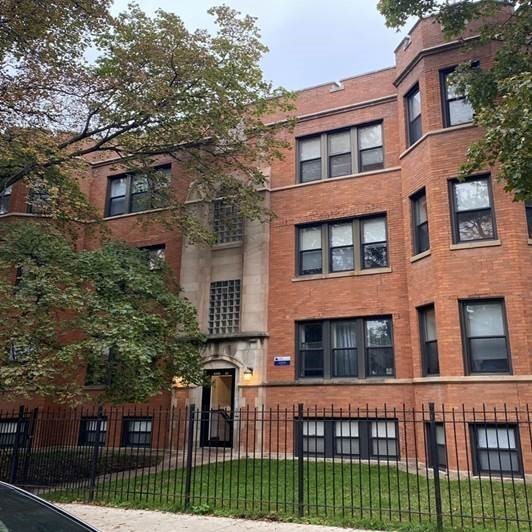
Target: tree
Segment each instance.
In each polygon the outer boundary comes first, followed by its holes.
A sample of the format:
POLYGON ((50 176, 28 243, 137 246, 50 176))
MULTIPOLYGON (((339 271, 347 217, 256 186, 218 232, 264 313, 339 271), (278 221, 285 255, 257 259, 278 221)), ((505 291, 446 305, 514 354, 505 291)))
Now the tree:
MULTIPOLYGON (((0 20, 0 190, 24 179, 29 185, 49 189, 51 215, 86 220, 97 216, 87 205, 74 176, 81 174, 83 159, 101 154, 118 158, 124 166, 149 172, 156 157, 163 155, 178 161, 187 177, 207 200, 223 188, 246 216, 259 217, 263 215, 256 191, 266 183, 262 169, 273 158, 281 156, 280 151, 284 144, 276 133, 288 124, 266 125, 264 120, 270 113, 291 109, 289 95, 263 79, 259 61, 265 50, 254 20, 226 7, 213 8, 209 12, 216 17, 218 32, 212 36, 201 30, 189 32, 178 16, 159 10, 152 19, 132 3, 127 11, 113 18, 108 11, 109 0, 54 0, 50 3, 31 0, 3 0, 0 20), (85 56, 92 50, 98 56, 90 63, 85 56)), ((180 200, 174 194, 163 218, 166 222, 185 226, 190 234, 199 224, 192 224, 180 200)), ((186 185, 181 181, 174 184, 181 189, 186 185)))
POLYGON ((469 147, 466 161, 461 169, 462 177, 488 166, 498 166, 497 177, 505 183, 506 190, 513 193, 516 200, 532 199, 532 112, 530 105, 532 98, 532 84, 530 39, 532 24, 532 2, 528 0, 510 0, 503 2, 499 0, 464 0, 457 2, 446 0, 380 0, 377 7, 385 17, 388 26, 400 28, 410 16, 422 17, 432 15, 441 23, 447 36, 455 38, 460 36, 469 20, 486 16, 480 31, 479 45, 495 40, 499 45, 491 68, 476 69, 466 64, 457 69, 454 79, 458 89, 467 94, 475 112, 475 123, 483 128, 484 136, 469 147), (501 4, 506 4, 514 9, 507 9, 505 17, 492 17, 496 12, 501 10, 501 4))
POLYGON ((7 398, 39 396, 74 405, 85 397, 83 370, 87 369, 89 382, 107 385, 99 397, 103 401, 142 401, 162 390, 170 389, 175 375, 189 383, 201 383, 202 375, 199 351, 203 338, 198 329, 195 310, 189 302, 180 296, 172 273, 163 261, 156 263, 150 262, 146 253, 115 242, 110 242, 93 251, 76 251, 74 245, 59 232, 38 223, 27 222, 7 225, 1 229, 0 264, 0 389, 7 398), (9 273, 17 270, 17 282, 14 288, 9 273))

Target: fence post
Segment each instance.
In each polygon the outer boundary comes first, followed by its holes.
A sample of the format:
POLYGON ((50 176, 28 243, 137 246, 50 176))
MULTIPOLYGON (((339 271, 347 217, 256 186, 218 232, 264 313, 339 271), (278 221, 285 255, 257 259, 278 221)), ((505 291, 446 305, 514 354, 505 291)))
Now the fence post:
POLYGON ((31 458, 31 455, 38 413, 38 408, 34 408, 31 415, 31 419, 27 430, 25 451, 24 456, 23 477, 23 481, 26 482, 31 458))
POLYGON ((304 407, 303 403, 298 403, 298 416, 296 426, 296 449, 298 460, 298 514, 301 518, 304 514, 304 456, 303 433, 303 425, 304 407))
POLYGON ((194 428, 195 422, 195 405, 191 404, 189 407, 188 426, 187 441, 186 472, 184 494, 184 505, 185 509, 189 507, 190 503, 191 493, 192 467, 193 463, 194 428))
POLYGON ((96 481, 98 470, 98 465, 100 442, 101 427, 103 419, 103 407, 100 405, 98 408, 97 415, 95 437, 92 456, 91 467, 90 485, 89 494, 89 502, 93 502, 95 490, 96 485, 96 481))
POLYGON ((10 483, 15 485, 17 478, 18 464, 20 443, 21 437, 21 430, 24 430, 24 418, 25 414, 23 405, 19 406, 19 411, 17 421, 15 437, 13 446, 13 450, 11 463, 10 478, 10 483))
POLYGON ((438 530, 443 530, 442 502, 440 480, 440 467, 437 447, 436 432, 435 409, 434 402, 429 402, 429 417, 430 415, 429 429, 428 433, 430 454, 432 458, 432 466, 434 481, 436 520, 436 525, 438 530))

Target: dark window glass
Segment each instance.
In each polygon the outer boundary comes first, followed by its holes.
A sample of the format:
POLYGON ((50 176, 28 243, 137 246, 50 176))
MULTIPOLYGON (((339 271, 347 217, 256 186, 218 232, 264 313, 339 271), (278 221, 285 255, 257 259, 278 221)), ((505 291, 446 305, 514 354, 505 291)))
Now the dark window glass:
POLYGON ((489 184, 489 180, 486 176, 485 178, 472 179, 464 182, 452 182, 452 200, 454 211, 454 238, 455 242, 465 242, 469 241, 495 239, 495 225, 493 217, 489 184))
POLYGON ((170 166, 165 166, 156 169, 149 175, 141 173, 126 174, 109 178, 109 193, 107 205, 107 217, 115 216, 128 213, 140 212, 158 208, 165 207, 168 203, 168 188, 170 180, 170 166))
POLYGON ((528 230, 528 235, 532 240, 532 201, 527 201, 525 205, 526 211, 526 215, 528 230))
POLYGON ((392 340, 391 319, 386 318, 382 319, 371 319, 365 320, 366 349, 367 369, 367 377, 380 376, 387 376, 389 377, 394 375, 393 347, 392 340))
POLYGON ((354 270, 353 226, 353 222, 349 222, 333 224, 329 224, 329 238, 330 260, 330 271, 334 272, 341 271, 354 270))
POLYGON ((101 354, 98 360, 93 360, 87 367, 85 379, 85 386, 107 386, 112 383, 113 373, 115 369, 116 355, 116 350, 108 348, 102 350, 101 354))
POLYGON ((309 227, 304 227, 299 229, 299 272, 301 275, 314 274, 318 274, 322 272, 322 231, 321 226, 313 226, 309 227))
POLYGON ((336 321, 332 322, 332 345, 333 375, 340 377, 354 377, 358 376, 357 361, 356 328, 356 322, 353 320, 348 320, 344 321, 336 321))
POLYGON ((216 244, 220 244, 241 241, 243 237, 243 219, 237 206, 223 199, 213 201, 213 214, 212 221, 216 244))
POLYGON ((435 307, 432 305, 419 309, 421 346, 423 361, 423 370, 425 375, 435 375, 439 374, 439 368, 438 349, 436 328, 435 307))
POLYGON ((87 417, 81 418, 80 426, 79 439, 78 441, 79 445, 95 445, 98 432, 99 434, 99 443, 105 446, 107 429, 107 418, 87 417), (98 423, 100 424, 98 429, 98 423))
POLYGON ((358 135, 359 159, 360 171, 362 172, 380 169, 384 167, 384 156, 382 134, 382 124, 375 124, 369 126, 358 128, 358 135))
POLYGON ((414 254, 422 253, 430 248, 429 231, 428 224, 427 205, 425 189, 424 189, 412 197, 412 211, 414 230, 414 254))
POLYGON ((209 322, 208 327, 209 334, 214 335, 233 334, 239 332, 240 328, 240 317, 241 285, 240 280, 230 280, 226 281, 220 281, 211 283, 210 288, 209 322))
POLYGON ((10 186, 3 189, 0 193, 0 215, 3 214, 7 213, 9 210, 10 200, 12 192, 12 186, 10 186))
POLYGON ((442 82, 442 91, 444 99, 445 113, 445 127, 455 126, 456 125, 472 122, 474 114, 473 109, 465 94, 460 93, 457 87, 451 80, 451 75, 454 71, 454 68, 449 70, 443 71, 441 76, 442 82))
POLYGON ((408 137, 409 145, 411 145, 421 138, 422 134, 421 113, 421 99, 419 87, 417 86, 406 96, 407 104, 408 137))
POLYGON ((151 447, 152 429, 152 422, 151 418, 144 418, 140 417, 138 418, 124 418, 123 425, 123 445, 127 447, 151 447))
POLYGON ((321 142, 320 137, 314 137, 299 141, 299 153, 300 175, 300 182, 307 182, 321 179, 321 142))
POLYGON ((310 323, 301 324, 300 329, 299 350, 301 369, 301 376, 306 377, 324 377, 324 353, 323 330, 323 322, 312 322, 310 323))
POLYGON ((476 459, 477 473, 488 473, 519 474, 521 461, 519 445, 518 444, 518 431, 517 426, 513 425, 499 424, 478 424, 473 426, 473 435, 476 454, 476 459))
POLYGON ((344 175, 348 175, 352 173, 351 154, 351 140, 350 131, 341 131, 343 132, 333 133, 328 135, 329 177, 336 177, 344 175))
POLYGON ((6 532, 87 532, 95 528, 90 528, 74 518, 61 513, 53 507, 27 493, 21 492, 10 486, 0 484, 1 529, 6 532))
POLYGON ((506 326, 504 314, 503 302, 498 300, 487 300, 483 301, 468 301, 462 302, 462 310, 465 327, 465 345, 469 368, 471 373, 486 373, 509 372, 509 358, 507 342, 506 326))
POLYGON ((367 219, 361 221, 362 264, 363 269, 385 267, 388 265, 387 241, 386 234, 386 217, 376 217, 367 219))
MULTIPOLYGON (((447 459, 446 440, 444 423, 438 422, 434 424, 435 429, 435 433, 434 435, 436 443, 437 463, 440 469, 447 469, 447 459)), ((426 429, 426 438, 428 462, 429 467, 435 467, 436 462, 431 445, 431 424, 427 422, 426 429)))

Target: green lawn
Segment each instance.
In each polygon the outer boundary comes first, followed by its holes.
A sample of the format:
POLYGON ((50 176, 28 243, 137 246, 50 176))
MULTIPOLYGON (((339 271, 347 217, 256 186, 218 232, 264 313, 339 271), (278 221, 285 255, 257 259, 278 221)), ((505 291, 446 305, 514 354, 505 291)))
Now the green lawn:
MULTIPOLYGON (((304 463, 304 518, 298 518, 297 461, 244 459, 194 467, 192 476, 190 504, 188 510, 193 512, 311 522, 344 526, 361 526, 370 528, 433 530, 435 521, 434 496, 434 482, 421 475, 399 471, 393 466, 308 461, 304 463)), ((503 528, 511 530, 530 530, 528 502, 532 502, 532 491, 529 486, 527 494, 522 482, 502 482, 498 479, 452 481, 443 476, 441 487, 445 529, 466 530, 486 528, 503 528)), ((125 507, 148 508, 175 511, 184 510, 185 473, 183 469, 174 469, 151 475, 124 476, 115 480, 99 484, 94 497, 94 503, 125 507)), ((64 490, 47 494, 48 499, 58 501, 85 500, 87 490, 64 490)))

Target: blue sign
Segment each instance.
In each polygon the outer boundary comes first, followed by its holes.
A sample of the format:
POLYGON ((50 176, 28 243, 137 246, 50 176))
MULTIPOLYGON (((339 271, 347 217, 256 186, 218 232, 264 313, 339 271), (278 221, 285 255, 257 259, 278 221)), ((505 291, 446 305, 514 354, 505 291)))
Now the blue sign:
POLYGON ((274 366, 287 366, 291 364, 291 356, 278 356, 274 357, 274 366))

